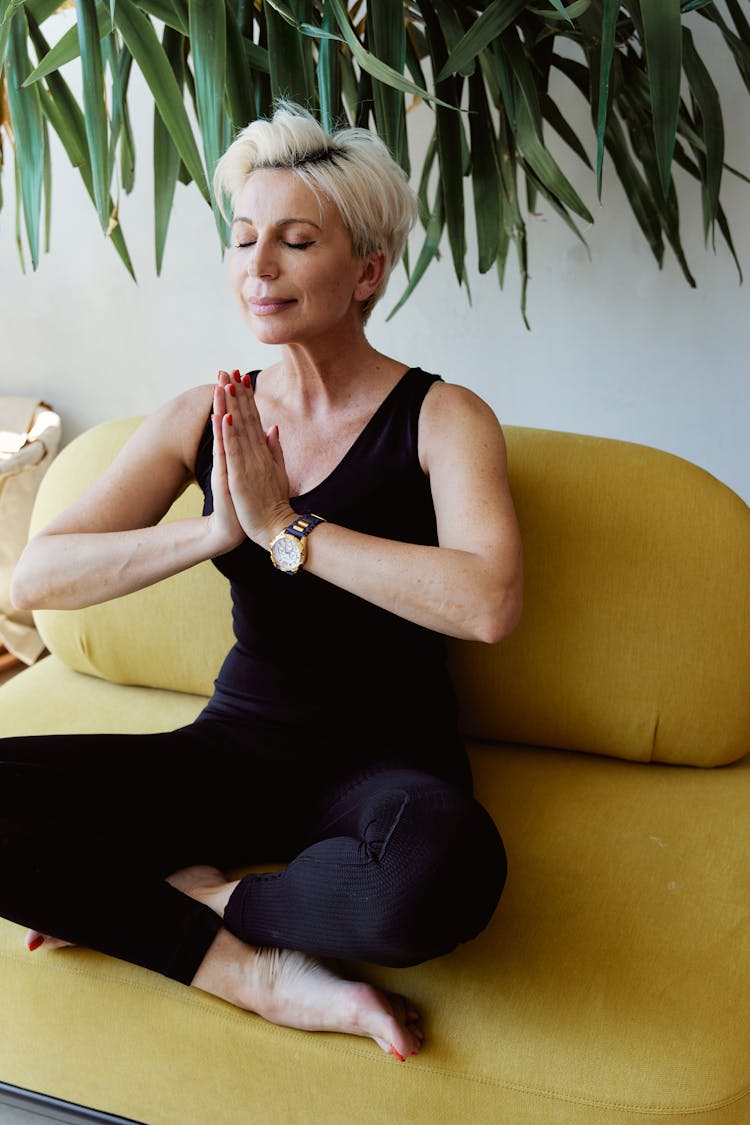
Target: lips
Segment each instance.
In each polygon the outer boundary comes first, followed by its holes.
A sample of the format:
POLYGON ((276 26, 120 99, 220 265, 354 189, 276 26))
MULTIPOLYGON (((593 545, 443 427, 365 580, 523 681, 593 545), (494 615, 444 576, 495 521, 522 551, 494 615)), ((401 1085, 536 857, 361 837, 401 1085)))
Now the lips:
POLYGON ((285 310, 295 303, 295 299, 286 299, 275 297, 249 297, 248 302, 250 310, 255 314, 261 316, 266 316, 281 312, 285 310))

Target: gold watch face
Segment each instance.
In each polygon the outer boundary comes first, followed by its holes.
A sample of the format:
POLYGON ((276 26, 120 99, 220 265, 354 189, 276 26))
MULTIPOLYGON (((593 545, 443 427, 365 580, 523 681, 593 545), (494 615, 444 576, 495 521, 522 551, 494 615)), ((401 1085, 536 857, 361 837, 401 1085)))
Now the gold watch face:
POLYGON ((295 572, 304 561, 304 544, 297 538, 287 533, 283 533, 274 540, 270 548, 273 561, 278 568, 287 572, 295 572))

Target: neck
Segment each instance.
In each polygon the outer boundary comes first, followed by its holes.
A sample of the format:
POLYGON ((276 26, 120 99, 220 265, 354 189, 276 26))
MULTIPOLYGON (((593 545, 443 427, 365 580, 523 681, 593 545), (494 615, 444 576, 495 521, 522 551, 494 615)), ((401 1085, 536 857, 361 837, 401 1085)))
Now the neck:
POLYGON ((285 345, 277 371, 289 393, 310 404, 324 400, 330 404, 349 396, 354 385, 362 386, 363 377, 387 365, 389 361, 369 343, 360 327, 358 332, 339 332, 336 337, 285 345))

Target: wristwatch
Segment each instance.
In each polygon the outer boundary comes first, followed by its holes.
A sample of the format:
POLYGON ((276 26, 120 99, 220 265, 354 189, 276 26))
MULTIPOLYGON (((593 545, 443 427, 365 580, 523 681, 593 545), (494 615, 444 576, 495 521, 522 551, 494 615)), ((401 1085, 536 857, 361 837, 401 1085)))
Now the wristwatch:
POLYGON ((274 566, 281 571, 288 574, 296 574, 304 565, 306 558, 306 544, 305 537, 320 523, 325 522, 324 518, 311 513, 305 513, 300 515, 285 529, 274 538, 270 545, 269 551, 271 560, 274 566))

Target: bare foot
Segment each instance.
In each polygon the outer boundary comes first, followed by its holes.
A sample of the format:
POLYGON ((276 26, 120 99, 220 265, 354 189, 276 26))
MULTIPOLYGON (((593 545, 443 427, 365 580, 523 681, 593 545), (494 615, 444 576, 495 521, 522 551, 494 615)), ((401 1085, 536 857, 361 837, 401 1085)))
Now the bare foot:
POLYGON ((225 908, 229 898, 239 881, 228 882, 220 869, 207 865, 196 865, 179 870, 167 877, 167 882, 187 895, 207 905, 223 918, 225 908))
POLYGON ((26 930, 25 943, 27 949, 32 952, 39 948, 43 945, 46 951, 73 945, 72 943, 47 935, 42 934, 34 929, 26 930))
POLYGON ((302 1030, 337 1032, 372 1038, 383 1050, 403 1060, 420 1051, 423 1038, 419 1015, 404 998, 379 991, 367 983, 344 979, 319 960, 302 952, 248 946, 223 928, 217 935, 192 982, 195 986, 258 1014, 273 1023, 302 1030))

